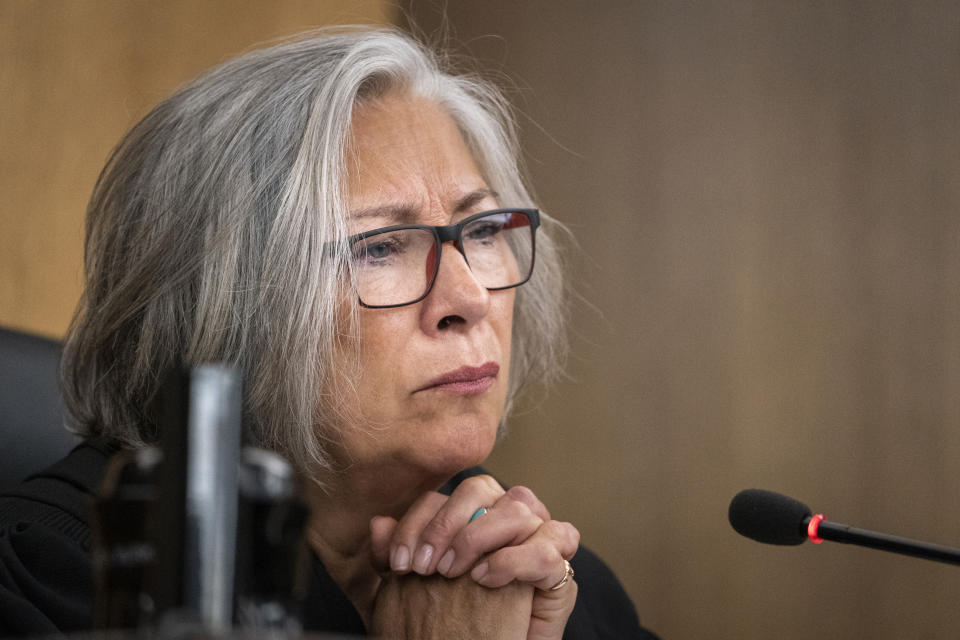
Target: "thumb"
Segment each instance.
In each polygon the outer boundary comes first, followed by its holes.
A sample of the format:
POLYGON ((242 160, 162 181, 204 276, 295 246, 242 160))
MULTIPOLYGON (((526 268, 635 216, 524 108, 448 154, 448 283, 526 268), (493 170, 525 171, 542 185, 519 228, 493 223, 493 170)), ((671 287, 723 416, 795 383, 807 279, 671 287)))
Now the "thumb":
POLYGON ((554 640, 562 637, 569 617, 575 604, 579 585, 573 580, 571 580, 557 591, 544 591, 538 589, 535 593, 527 640, 554 640))
POLYGON ((371 560, 374 567, 378 572, 386 572, 390 570, 390 542, 398 523, 394 518, 386 516, 374 516, 370 522, 371 544, 371 560))

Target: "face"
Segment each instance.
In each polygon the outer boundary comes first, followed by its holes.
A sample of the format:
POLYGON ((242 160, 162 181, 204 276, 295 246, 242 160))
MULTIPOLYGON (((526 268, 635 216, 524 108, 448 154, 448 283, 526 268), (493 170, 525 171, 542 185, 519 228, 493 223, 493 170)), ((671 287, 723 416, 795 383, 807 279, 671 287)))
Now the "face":
MULTIPOLYGON (((443 245, 438 274, 430 294, 418 303, 396 308, 359 310, 360 373, 355 385, 360 406, 350 412, 354 423, 344 428, 343 458, 355 469, 396 467, 442 478, 485 459, 493 447, 508 388, 514 290, 488 291, 476 281, 462 255, 450 243, 443 245)), ((447 225, 498 205, 452 119, 438 105, 424 99, 392 94, 355 110, 348 155, 350 230, 351 234, 397 224, 447 225)))

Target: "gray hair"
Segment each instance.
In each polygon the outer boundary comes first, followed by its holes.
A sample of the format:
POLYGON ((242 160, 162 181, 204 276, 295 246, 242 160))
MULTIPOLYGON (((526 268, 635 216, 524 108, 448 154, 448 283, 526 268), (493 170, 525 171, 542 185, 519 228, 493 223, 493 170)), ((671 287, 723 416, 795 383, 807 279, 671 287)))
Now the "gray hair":
MULTIPOLYGON (((489 185, 507 206, 535 206, 521 177, 516 133, 509 107, 497 88, 473 75, 456 75, 443 69, 445 61, 406 35, 391 29, 338 28, 242 55, 206 73, 154 108, 115 148, 98 180, 87 211, 84 291, 65 344, 62 379, 70 429, 84 436, 103 435, 132 448, 157 440, 157 425, 149 407, 158 394, 165 373, 178 364, 225 362, 238 366, 245 378, 245 410, 259 444, 275 449, 313 477, 332 467, 327 445, 341 426, 337 416, 350 389, 333 367, 353 331, 357 308, 343 314, 343 293, 350 276, 346 253, 345 160, 353 107, 399 89, 437 102, 454 118, 489 185)), ((542 380, 556 373, 565 350, 563 337, 564 295, 558 254, 551 236, 558 225, 544 214, 534 278, 517 291, 508 408, 525 381, 542 380)))

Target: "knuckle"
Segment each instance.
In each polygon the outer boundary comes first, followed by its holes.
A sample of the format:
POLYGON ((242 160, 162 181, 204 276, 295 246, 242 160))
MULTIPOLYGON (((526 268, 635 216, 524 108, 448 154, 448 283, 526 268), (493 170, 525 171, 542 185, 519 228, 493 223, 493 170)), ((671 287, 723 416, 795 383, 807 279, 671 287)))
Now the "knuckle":
POLYGON ((546 520, 550 518, 549 512, 547 508, 530 488, 520 485, 516 485, 507 490, 506 495, 513 500, 524 504, 540 517, 546 520))
POLYGON ((538 562, 548 565, 552 566, 563 560, 559 551, 554 545, 546 541, 538 541, 534 546, 534 551, 538 562))
POLYGON ((522 519, 526 519, 533 515, 532 511, 526 503, 514 500, 509 501, 504 503, 504 507, 506 514, 513 518, 522 519))
POLYGON ((511 571, 522 562, 523 554, 522 550, 518 547, 505 547, 487 555, 486 560, 492 567, 505 568, 511 571))
POLYGON ((484 475, 482 476, 477 476, 480 480, 478 491, 489 500, 491 504, 496 501, 499 497, 503 495, 503 489, 493 476, 484 475))
POLYGON ((468 527, 461 531, 454 542, 454 545, 459 553, 463 551, 472 550, 478 545, 478 539, 479 535, 476 530, 468 527))
POLYGON ((551 520, 543 525, 544 530, 547 536, 553 540, 567 552, 572 553, 579 546, 580 536, 579 532, 571 523, 551 520))
POLYGON ((560 540, 567 538, 568 533, 563 523, 555 520, 551 520, 544 523, 543 528, 545 532, 550 538, 560 540))
POLYGON ((486 486, 486 480, 485 480, 487 476, 483 475, 479 475, 475 476, 472 476, 462 481, 458 488, 470 488, 486 486))
POLYGON ((522 485, 518 485, 509 488, 505 494, 513 500, 528 505, 534 503, 534 501, 538 501, 538 499, 532 490, 522 485))
POLYGON ((499 494, 503 494, 503 488, 495 478, 490 475, 486 474, 478 477, 482 478, 487 488, 499 494))
POLYGON ((441 510, 425 527, 421 537, 424 541, 435 545, 438 543, 445 542, 455 534, 457 526, 451 519, 451 514, 441 510))
POLYGON ((464 480, 457 489, 458 492, 479 496, 484 499, 492 495, 498 495, 503 492, 499 485, 493 477, 488 475, 473 476, 464 480))
POLYGON ((545 576, 552 576, 556 574, 557 566, 561 564, 563 560, 559 553, 554 548, 550 547, 548 551, 539 555, 537 562, 538 569, 541 574, 545 576))
POLYGON ((439 494, 428 494, 419 499, 403 517, 398 524, 393 535, 394 541, 401 544, 411 544, 415 542, 423 530, 437 514, 448 498, 439 494))

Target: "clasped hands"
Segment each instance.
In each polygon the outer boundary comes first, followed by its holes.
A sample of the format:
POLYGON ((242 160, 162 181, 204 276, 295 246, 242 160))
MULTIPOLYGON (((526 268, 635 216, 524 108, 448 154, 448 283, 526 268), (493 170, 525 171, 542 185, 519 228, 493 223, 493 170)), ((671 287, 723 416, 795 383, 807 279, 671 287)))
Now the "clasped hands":
POLYGON ((513 638, 529 640, 559 640, 576 600, 577 586, 573 579, 555 590, 566 574, 566 562, 574 556, 579 544, 579 532, 571 524, 552 520, 546 507, 528 488, 518 486, 505 491, 491 476, 482 475, 465 479, 449 497, 432 491, 421 496, 399 520, 378 515, 370 521, 373 563, 383 577, 374 608, 372 633, 393 638, 513 638), (480 507, 488 509, 483 515, 470 520, 480 507))

